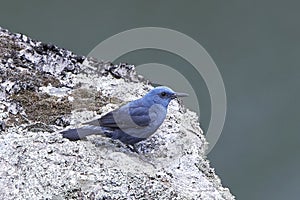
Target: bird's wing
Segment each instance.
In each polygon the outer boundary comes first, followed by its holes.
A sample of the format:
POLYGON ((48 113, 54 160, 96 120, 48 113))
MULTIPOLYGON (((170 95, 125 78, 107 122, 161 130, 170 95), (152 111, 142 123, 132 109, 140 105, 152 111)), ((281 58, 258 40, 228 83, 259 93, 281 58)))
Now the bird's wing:
POLYGON ((93 121, 86 122, 83 124, 87 125, 102 126, 114 128, 118 128, 117 124, 114 119, 113 114, 114 111, 113 111, 111 112, 110 112, 100 118, 92 120, 93 121))
POLYGON ((135 128, 139 126, 142 127, 148 126, 151 120, 149 116, 149 108, 140 101, 133 101, 121 107, 120 108, 110 112, 98 119, 96 119, 86 123, 84 124, 93 125, 114 128, 120 128, 124 129, 131 128, 135 128))
POLYGON ((130 107, 129 112, 132 120, 136 125, 144 127, 149 125, 151 121, 149 114, 149 107, 147 106, 136 104, 138 105, 132 106, 130 107))

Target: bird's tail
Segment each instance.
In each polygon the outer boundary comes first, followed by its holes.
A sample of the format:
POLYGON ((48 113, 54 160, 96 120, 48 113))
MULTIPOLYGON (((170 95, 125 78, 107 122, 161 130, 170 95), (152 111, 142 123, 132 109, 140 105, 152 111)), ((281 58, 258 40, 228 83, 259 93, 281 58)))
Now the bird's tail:
POLYGON ((97 134, 103 135, 105 131, 102 126, 97 126, 87 125, 89 126, 85 126, 75 129, 71 129, 65 130, 61 132, 60 132, 63 136, 63 137, 68 139, 72 141, 80 140, 85 138, 87 136, 97 134))

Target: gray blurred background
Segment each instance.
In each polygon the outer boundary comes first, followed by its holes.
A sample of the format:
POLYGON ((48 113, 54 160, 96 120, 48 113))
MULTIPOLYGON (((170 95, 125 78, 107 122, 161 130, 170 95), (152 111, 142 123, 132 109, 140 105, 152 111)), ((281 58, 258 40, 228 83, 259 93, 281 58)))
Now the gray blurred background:
MULTIPOLYGON (((92 48, 105 39, 113 35, 131 28, 150 26, 163 27, 176 30, 188 35, 200 43, 209 53, 217 65, 223 78, 227 93, 228 107, 226 122, 221 136, 216 146, 208 156, 225 186, 229 187, 232 193, 239 199, 247 200, 260 199, 299 199, 300 193, 300 165, 299 148, 300 108, 299 104, 300 98, 299 90, 300 82, 300 41, 300 1, 257 0, 251 1, 240 0, 220 1, 213 0, 207 1, 121 1, 0 1, 0 26, 14 32, 20 32, 38 40, 52 43, 81 55, 87 55, 92 48)), ((150 50, 144 50, 130 53, 121 57, 119 61, 137 64, 156 62, 176 66, 189 65, 174 55, 165 52, 150 50)), ((202 128, 206 131, 210 118, 210 101, 208 92, 204 82, 199 82, 201 119, 202 128)))

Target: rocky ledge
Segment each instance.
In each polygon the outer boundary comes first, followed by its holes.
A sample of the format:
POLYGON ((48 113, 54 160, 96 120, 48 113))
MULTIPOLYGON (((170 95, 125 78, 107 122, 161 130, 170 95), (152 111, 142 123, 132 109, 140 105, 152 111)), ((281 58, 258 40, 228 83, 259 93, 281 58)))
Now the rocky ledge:
POLYGON ((51 44, 47 44, 33 40, 22 34, 16 34, 0 28, 0 169, 0 199, 7 199, 235 199, 228 189, 223 187, 220 180, 205 157, 205 151, 207 144, 195 113, 184 108, 179 101, 175 101, 170 104, 168 114, 164 123, 152 137, 136 145, 138 153, 133 152, 126 146, 119 142, 99 136, 92 136, 84 141, 71 142, 64 138, 57 132, 68 126, 71 127, 112 110, 124 103, 143 96, 152 86, 140 76, 136 74, 134 66, 126 63, 114 64, 80 56, 51 44))

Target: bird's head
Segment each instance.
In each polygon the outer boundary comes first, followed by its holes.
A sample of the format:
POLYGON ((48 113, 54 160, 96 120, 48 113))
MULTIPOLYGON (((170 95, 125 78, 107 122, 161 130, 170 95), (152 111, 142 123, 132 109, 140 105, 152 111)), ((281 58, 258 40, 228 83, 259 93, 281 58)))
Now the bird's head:
POLYGON ((176 98, 179 97, 185 97, 189 95, 184 93, 179 93, 175 92, 171 89, 167 87, 163 86, 159 86, 151 90, 146 94, 144 98, 156 104, 159 104, 167 108, 171 100, 176 98))

